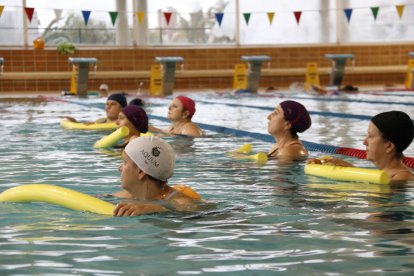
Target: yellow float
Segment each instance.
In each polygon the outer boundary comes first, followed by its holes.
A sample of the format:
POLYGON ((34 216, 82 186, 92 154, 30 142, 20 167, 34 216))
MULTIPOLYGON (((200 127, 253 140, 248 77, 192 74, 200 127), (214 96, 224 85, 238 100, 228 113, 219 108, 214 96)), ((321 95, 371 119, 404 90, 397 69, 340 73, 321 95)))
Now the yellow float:
POLYGON ((27 184, 8 189, 0 194, 0 202, 44 202, 54 204, 74 210, 83 211, 105 215, 112 215, 115 205, 91 196, 67 188, 46 184, 27 184))
POLYGON ((94 144, 94 148, 107 148, 115 146, 120 140, 124 138, 129 134, 129 129, 125 126, 123 126, 118 129, 110 134, 111 135, 105 136, 103 137, 94 144))
POLYGON ((390 176, 386 171, 382 170, 362 168, 352 167, 347 167, 337 166, 325 164, 324 165, 318 164, 307 164, 304 169, 306 174, 308 174, 338 180, 346 181, 361 182, 379 184, 390 184, 390 176))
POLYGON ((86 130, 112 130, 117 128, 117 126, 115 122, 101 123, 92 123, 90 124, 77 122, 73 122, 66 119, 62 119, 60 122, 61 127, 67 129, 86 130))
POLYGON ((195 200, 201 200, 201 197, 195 190, 188 186, 180 184, 175 184, 177 185, 172 186, 172 188, 195 200))
POLYGON ((255 154, 249 155, 247 154, 251 153, 252 149, 252 145, 250 144, 244 144, 244 145, 237 149, 233 151, 227 153, 229 156, 235 159, 240 160, 251 160, 255 161, 260 165, 264 165, 268 161, 268 157, 266 153, 260 152, 255 154))

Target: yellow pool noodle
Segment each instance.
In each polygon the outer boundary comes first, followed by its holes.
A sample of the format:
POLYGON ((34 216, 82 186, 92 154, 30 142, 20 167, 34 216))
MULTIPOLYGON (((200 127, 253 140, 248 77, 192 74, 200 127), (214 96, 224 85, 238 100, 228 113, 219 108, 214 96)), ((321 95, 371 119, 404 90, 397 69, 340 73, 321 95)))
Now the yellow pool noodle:
POLYGON ((124 138, 129 134, 129 130, 127 127, 123 126, 112 133, 110 135, 102 137, 101 139, 97 141, 94 145, 95 148, 108 148, 113 146, 117 144, 119 140, 123 139, 124 138))
POLYGON ((115 205, 112 204, 86 194, 66 188, 47 184, 27 184, 8 189, 0 194, 0 202, 44 202, 54 204, 74 210, 83 211, 105 215, 112 215, 115 205))
POLYGON ((112 130, 117 128, 117 126, 115 122, 101 123, 96 123, 88 124, 77 122, 72 122, 66 119, 61 119, 60 124, 62 128, 68 129, 87 130, 112 130))
POLYGON ((351 181, 358 182, 364 182, 378 184, 390 184, 390 176, 386 171, 382 170, 371 169, 352 167, 346 167, 330 165, 311 164, 307 164, 305 167, 305 173, 307 174, 329 178, 337 180, 351 181))

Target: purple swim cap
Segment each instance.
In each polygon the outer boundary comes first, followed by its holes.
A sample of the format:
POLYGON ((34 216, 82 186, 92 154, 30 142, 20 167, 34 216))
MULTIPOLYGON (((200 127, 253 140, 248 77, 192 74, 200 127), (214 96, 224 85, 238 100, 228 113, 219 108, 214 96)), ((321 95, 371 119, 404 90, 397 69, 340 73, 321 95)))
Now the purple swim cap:
POLYGON ((285 119, 291 123, 293 132, 296 133, 301 133, 308 129, 311 125, 311 119, 309 114, 305 107, 301 104, 295 101, 287 100, 289 101, 284 101, 280 103, 280 105, 283 110, 285 119))
POLYGON ((145 110, 135 105, 129 105, 125 107, 124 107, 121 112, 124 113, 127 118, 134 126, 140 133, 146 133, 148 130, 148 118, 146 113, 145 110))

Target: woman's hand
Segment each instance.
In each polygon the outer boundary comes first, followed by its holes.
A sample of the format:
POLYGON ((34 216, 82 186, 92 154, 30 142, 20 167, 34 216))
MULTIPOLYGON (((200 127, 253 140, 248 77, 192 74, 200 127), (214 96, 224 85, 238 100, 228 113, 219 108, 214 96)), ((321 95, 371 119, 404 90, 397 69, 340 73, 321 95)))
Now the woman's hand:
POLYGON ((317 158, 309 159, 307 162, 307 164, 324 164, 338 166, 349 167, 353 167, 353 165, 352 164, 348 162, 338 158, 326 157, 320 157, 322 158, 317 158))
POLYGON ((122 202, 117 205, 113 212, 114 217, 115 216, 137 216, 148 213, 163 212, 167 211, 168 209, 160 205, 152 204, 130 203, 122 202))

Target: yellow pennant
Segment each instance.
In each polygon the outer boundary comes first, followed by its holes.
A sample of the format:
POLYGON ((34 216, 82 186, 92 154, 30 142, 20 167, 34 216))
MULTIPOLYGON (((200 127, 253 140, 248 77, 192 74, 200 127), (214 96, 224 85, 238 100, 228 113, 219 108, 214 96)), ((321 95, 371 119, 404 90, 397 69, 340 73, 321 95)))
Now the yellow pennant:
POLYGON ((273 12, 268 12, 267 15, 268 19, 270 24, 272 24, 275 13, 273 12))
POLYGON ((2 15, 4 8, 4 6, 2 5, 0 5, 0 17, 2 15))
POLYGON ((145 15, 144 12, 136 12, 136 16, 137 16, 139 24, 140 23, 142 23, 144 16, 145 15))
POLYGON ((405 6, 403 5, 397 5, 396 7, 398 14, 401 20, 405 6))

